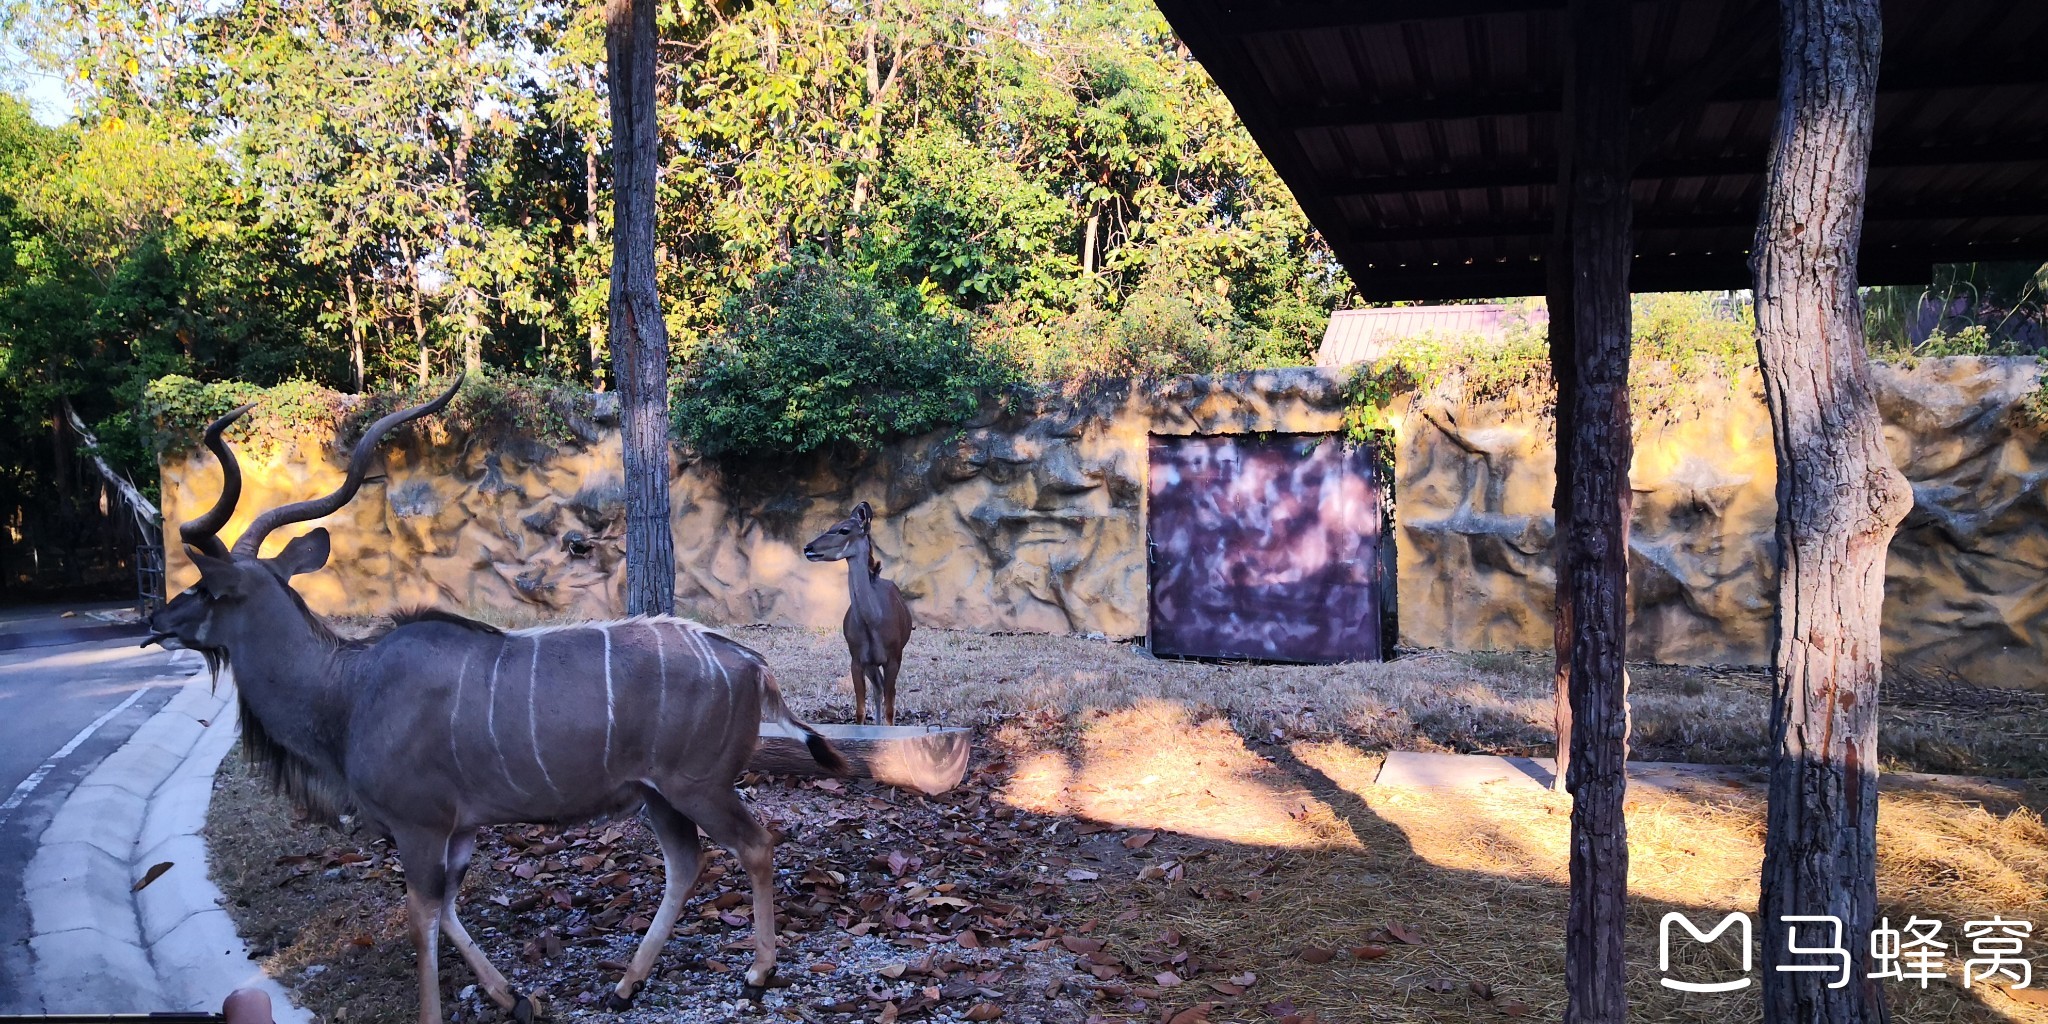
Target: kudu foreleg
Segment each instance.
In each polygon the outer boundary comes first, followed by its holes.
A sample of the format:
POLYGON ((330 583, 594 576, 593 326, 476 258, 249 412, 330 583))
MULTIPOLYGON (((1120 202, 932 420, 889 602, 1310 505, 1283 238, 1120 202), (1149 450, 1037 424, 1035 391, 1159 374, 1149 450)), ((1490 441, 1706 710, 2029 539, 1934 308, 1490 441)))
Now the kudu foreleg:
POLYGON ((856 726, 865 724, 867 709, 867 666, 856 659, 852 664, 853 708, 856 726))
POLYGON ((530 999, 512 989, 508 980, 489 960, 464 927, 456 911, 462 885, 476 842, 474 831, 452 837, 449 841, 445 867, 447 881, 440 922, 442 932, 451 940, 477 977, 486 995, 500 1008, 510 1013, 522 1024, 529 1024, 534 1012, 530 999))
POLYGON ((409 934, 416 950, 419 999, 418 1024, 442 1024, 438 965, 438 943, 446 891, 447 874, 445 860, 449 836, 399 838, 400 858, 406 869, 406 895, 409 934))
POLYGON ((658 957, 671 935, 675 922, 698 881, 701 864, 701 844, 696 823, 673 808, 658 794, 649 794, 646 806, 648 816, 662 848, 665 876, 663 896, 649 929, 638 948, 627 972, 607 1000, 607 1008, 618 1012, 629 1008, 639 988, 649 976, 658 957))

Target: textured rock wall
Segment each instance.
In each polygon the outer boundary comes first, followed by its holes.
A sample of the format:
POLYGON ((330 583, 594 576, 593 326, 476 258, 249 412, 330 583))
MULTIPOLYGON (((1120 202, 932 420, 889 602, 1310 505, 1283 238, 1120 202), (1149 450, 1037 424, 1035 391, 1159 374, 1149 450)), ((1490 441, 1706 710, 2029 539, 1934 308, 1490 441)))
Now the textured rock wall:
MULTIPOLYGON (((923 626, 1131 636, 1146 632, 1143 502, 1147 434, 1333 431, 1341 418, 1335 371, 1305 369, 1169 381, 1155 389, 1051 401, 895 445, 854 465, 812 461, 721 469, 680 456, 671 491, 677 514, 678 609, 710 621, 836 626, 845 608, 844 567, 804 562, 800 546, 862 499, 878 509, 877 545, 923 626)), ((363 613, 430 604, 535 620, 617 614, 622 515, 617 434, 600 423, 589 444, 556 449, 510 438, 452 437, 434 426, 387 445, 387 478, 324 523, 337 534, 334 564, 296 582, 316 611, 363 613)), ((1889 654, 1951 666, 1989 682, 2048 687, 2048 441, 2016 412, 2037 374, 2030 360, 1950 359, 1877 370, 1891 451, 1916 487, 1917 506, 1892 547, 1885 631, 1889 654)), ((1396 404, 1400 626, 1406 643, 1462 649, 1542 649, 1550 645, 1552 427, 1535 401, 1468 402, 1426 394, 1396 404)), ((1759 663, 1769 659, 1775 465, 1768 419, 1751 380, 1702 386, 1691 407, 1657 412, 1638 423, 1631 552, 1632 656, 1671 663, 1759 663)), ((292 449, 243 455, 248 485, 229 538, 260 508, 326 491, 340 481, 340 452, 309 440, 292 449)), ((211 504, 219 471, 204 454, 170 459, 163 469, 173 591, 195 578, 175 541, 174 524, 211 504)))

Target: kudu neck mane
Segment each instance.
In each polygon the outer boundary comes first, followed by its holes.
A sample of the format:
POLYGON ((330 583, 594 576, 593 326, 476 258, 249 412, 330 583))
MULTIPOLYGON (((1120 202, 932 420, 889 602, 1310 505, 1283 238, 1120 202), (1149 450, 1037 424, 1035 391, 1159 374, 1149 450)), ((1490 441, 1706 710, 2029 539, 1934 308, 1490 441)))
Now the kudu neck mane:
MULTIPOLYGON (((244 756, 252 768, 261 771, 273 789, 321 824, 338 827, 340 817, 356 812, 337 766, 322 764, 319 750, 293 750, 293 745, 270 728, 250 698, 250 687, 238 678, 237 687, 244 756)), ((307 684, 347 685, 347 662, 369 642, 342 639, 321 617, 311 612, 297 591, 288 585, 283 588, 290 595, 313 641, 309 655, 326 663, 322 670, 308 671, 292 682, 307 684)), ((310 734, 296 738, 308 747, 327 746, 339 752, 344 724, 329 720, 321 708, 309 708, 310 734), (312 736, 328 729, 336 733, 317 742, 312 736)), ((233 652, 224 648, 201 652, 217 678, 221 669, 233 664, 233 652)), ((268 679, 249 680, 261 688, 273 681, 268 679)))

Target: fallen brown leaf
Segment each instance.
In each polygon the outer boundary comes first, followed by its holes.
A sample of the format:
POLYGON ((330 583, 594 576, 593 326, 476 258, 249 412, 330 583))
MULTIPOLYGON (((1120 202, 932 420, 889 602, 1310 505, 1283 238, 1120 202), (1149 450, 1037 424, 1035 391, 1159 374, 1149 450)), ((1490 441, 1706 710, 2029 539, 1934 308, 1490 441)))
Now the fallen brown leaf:
POLYGON ((1208 1014, 1216 1007, 1214 1003, 1205 1002, 1174 1013, 1170 1013, 1163 1018, 1166 1024, 1208 1024, 1208 1014))
POLYGON ((1157 838, 1157 831, 1146 831, 1133 834, 1125 839, 1122 845, 1129 850, 1140 850, 1157 838))
POLYGON ((1323 964, 1329 962, 1335 955, 1334 951, 1318 947, 1303 947, 1299 954, 1300 959, 1311 964, 1323 964))
POLYGON ((1375 960, 1389 955, 1390 949, 1384 945, 1374 944, 1369 944, 1351 948, 1349 952, 1357 960, 1375 960))
POLYGON ((1397 924, 1388 924, 1384 930, 1396 941, 1408 945, 1424 945, 1425 939, 1419 931, 1409 926, 1397 924))
POLYGON ((1003 1010, 994 1003, 986 1002, 979 1002, 969 1008, 963 1018, 969 1021, 978 1022, 992 1021, 1002 1016, 1003 1010))
POLYGON ((138 881, 133 884, 130 892, 138 892, 153 882, 173 866, 174 862, 167 861, 157 863, 151 866, 138 881))

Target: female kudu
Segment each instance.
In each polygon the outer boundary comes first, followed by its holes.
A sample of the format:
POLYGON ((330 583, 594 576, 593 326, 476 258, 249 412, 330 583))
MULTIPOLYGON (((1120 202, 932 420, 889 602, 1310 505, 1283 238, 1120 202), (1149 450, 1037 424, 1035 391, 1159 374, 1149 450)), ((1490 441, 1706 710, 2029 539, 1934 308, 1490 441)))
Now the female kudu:
POLYGON ((870 531, 873 509, 863 500, 850 514, 804 547, 805 557, 812 562, 843 560, 847 561, 850 604, 842 625, 852 664, 855 724, 865 723, 868 682, 874 682, 877 722, 894 726, 894 695, 903 652, 912 630, 912 619, 906 603, 895 583, 880 577, 881 565, 873 549, 870 531))

